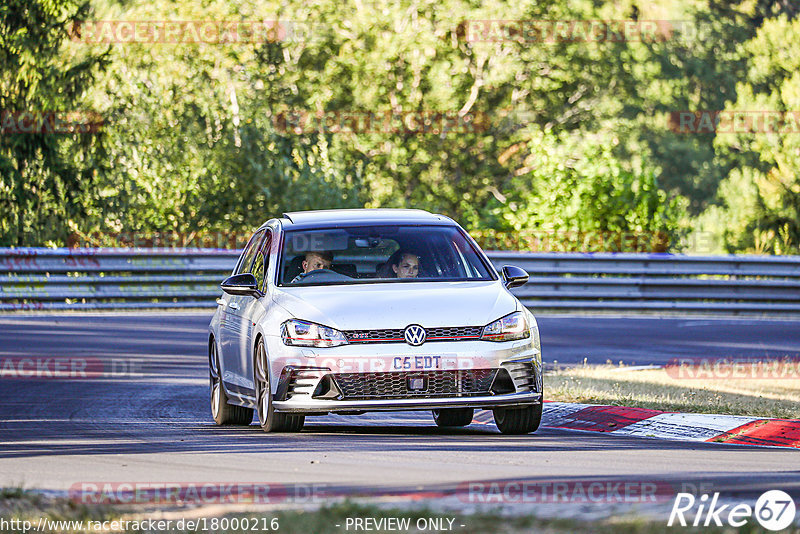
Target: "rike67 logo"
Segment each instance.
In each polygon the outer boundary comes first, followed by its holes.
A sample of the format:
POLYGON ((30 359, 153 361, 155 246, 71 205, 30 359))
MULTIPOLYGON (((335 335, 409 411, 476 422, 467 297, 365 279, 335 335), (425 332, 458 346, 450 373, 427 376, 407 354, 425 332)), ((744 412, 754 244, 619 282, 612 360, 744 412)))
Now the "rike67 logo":
POLYGON ((738 528, 744 526, 752 517, 765 529, 772 531, 777 531, 785 529, 795 521, 796 506, 791 496, 780 490, 771 490, 762 494, 756 502, 754 507, 744 503, 734 504, 719 504, 719 492, 714 493, 712 497, 705 493, 698 498, 689 493, 677 493, 667 525, 672 527, 677 518, 677 524, 684 526, 688 525, 685 515, 694 516, 693 526, 723 526, 723 517, 730 526, 738 528))

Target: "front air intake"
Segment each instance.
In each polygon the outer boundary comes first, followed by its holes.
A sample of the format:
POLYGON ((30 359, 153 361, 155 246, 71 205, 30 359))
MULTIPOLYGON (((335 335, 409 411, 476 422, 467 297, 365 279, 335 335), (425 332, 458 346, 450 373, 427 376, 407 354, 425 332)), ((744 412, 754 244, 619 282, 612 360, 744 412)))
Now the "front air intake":
POLYGON ((350 400, 405 398, 442 398, 487 395, 498 369, 472 369, 464 370, 409 372, 343 373, 331 374, 345 399, 350 400))
POLYGON ((531 392, 539 392, 536 369, 536 365, 533 360, 529 359, 517 360, 503 363, 501 367, 507 371, 518 391, 531 392))

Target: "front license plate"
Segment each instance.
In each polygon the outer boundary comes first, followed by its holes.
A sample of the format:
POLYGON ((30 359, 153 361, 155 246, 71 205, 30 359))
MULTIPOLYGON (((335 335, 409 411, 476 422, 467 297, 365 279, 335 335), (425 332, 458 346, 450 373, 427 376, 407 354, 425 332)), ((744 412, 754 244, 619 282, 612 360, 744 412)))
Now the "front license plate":
POLYGON ((438 355, 431 355, 427 356, 406 356, 394 357, 392 361, 392 369, 395 370, 418 371, 425 370, 437 370, 442 369, 443 356, 438 355))
POLYGON ((427 391, 427 377, 407 377, 407 387, 409 391, 427 391))

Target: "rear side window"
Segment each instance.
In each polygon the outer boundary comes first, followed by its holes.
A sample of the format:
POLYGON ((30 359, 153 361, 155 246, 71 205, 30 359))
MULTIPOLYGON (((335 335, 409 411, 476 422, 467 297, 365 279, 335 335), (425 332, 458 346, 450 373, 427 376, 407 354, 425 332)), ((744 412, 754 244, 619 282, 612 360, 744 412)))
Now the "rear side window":
POLYGON ((234 274, 239 274, 251 272, 251 268, 254 259, 259 247, 261 240, 265 234, 265 230, 260 230, 253 235, 247 245, 234 274))

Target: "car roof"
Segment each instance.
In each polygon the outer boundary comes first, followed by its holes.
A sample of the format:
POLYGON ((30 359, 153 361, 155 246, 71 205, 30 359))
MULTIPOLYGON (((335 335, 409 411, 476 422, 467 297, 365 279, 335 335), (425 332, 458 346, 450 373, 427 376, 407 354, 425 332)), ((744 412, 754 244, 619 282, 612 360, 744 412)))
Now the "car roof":
POLYGON ((325 226, 353 226, 367 224, 440 224, 454 225, 454 221, 446 216, 433 214, 423 210, 413 209, 392 209, 382 208, 380 209, 340 209, 290 212, 284 213, 282 221, 283 225, 288 228, 316 227, 325 226))

